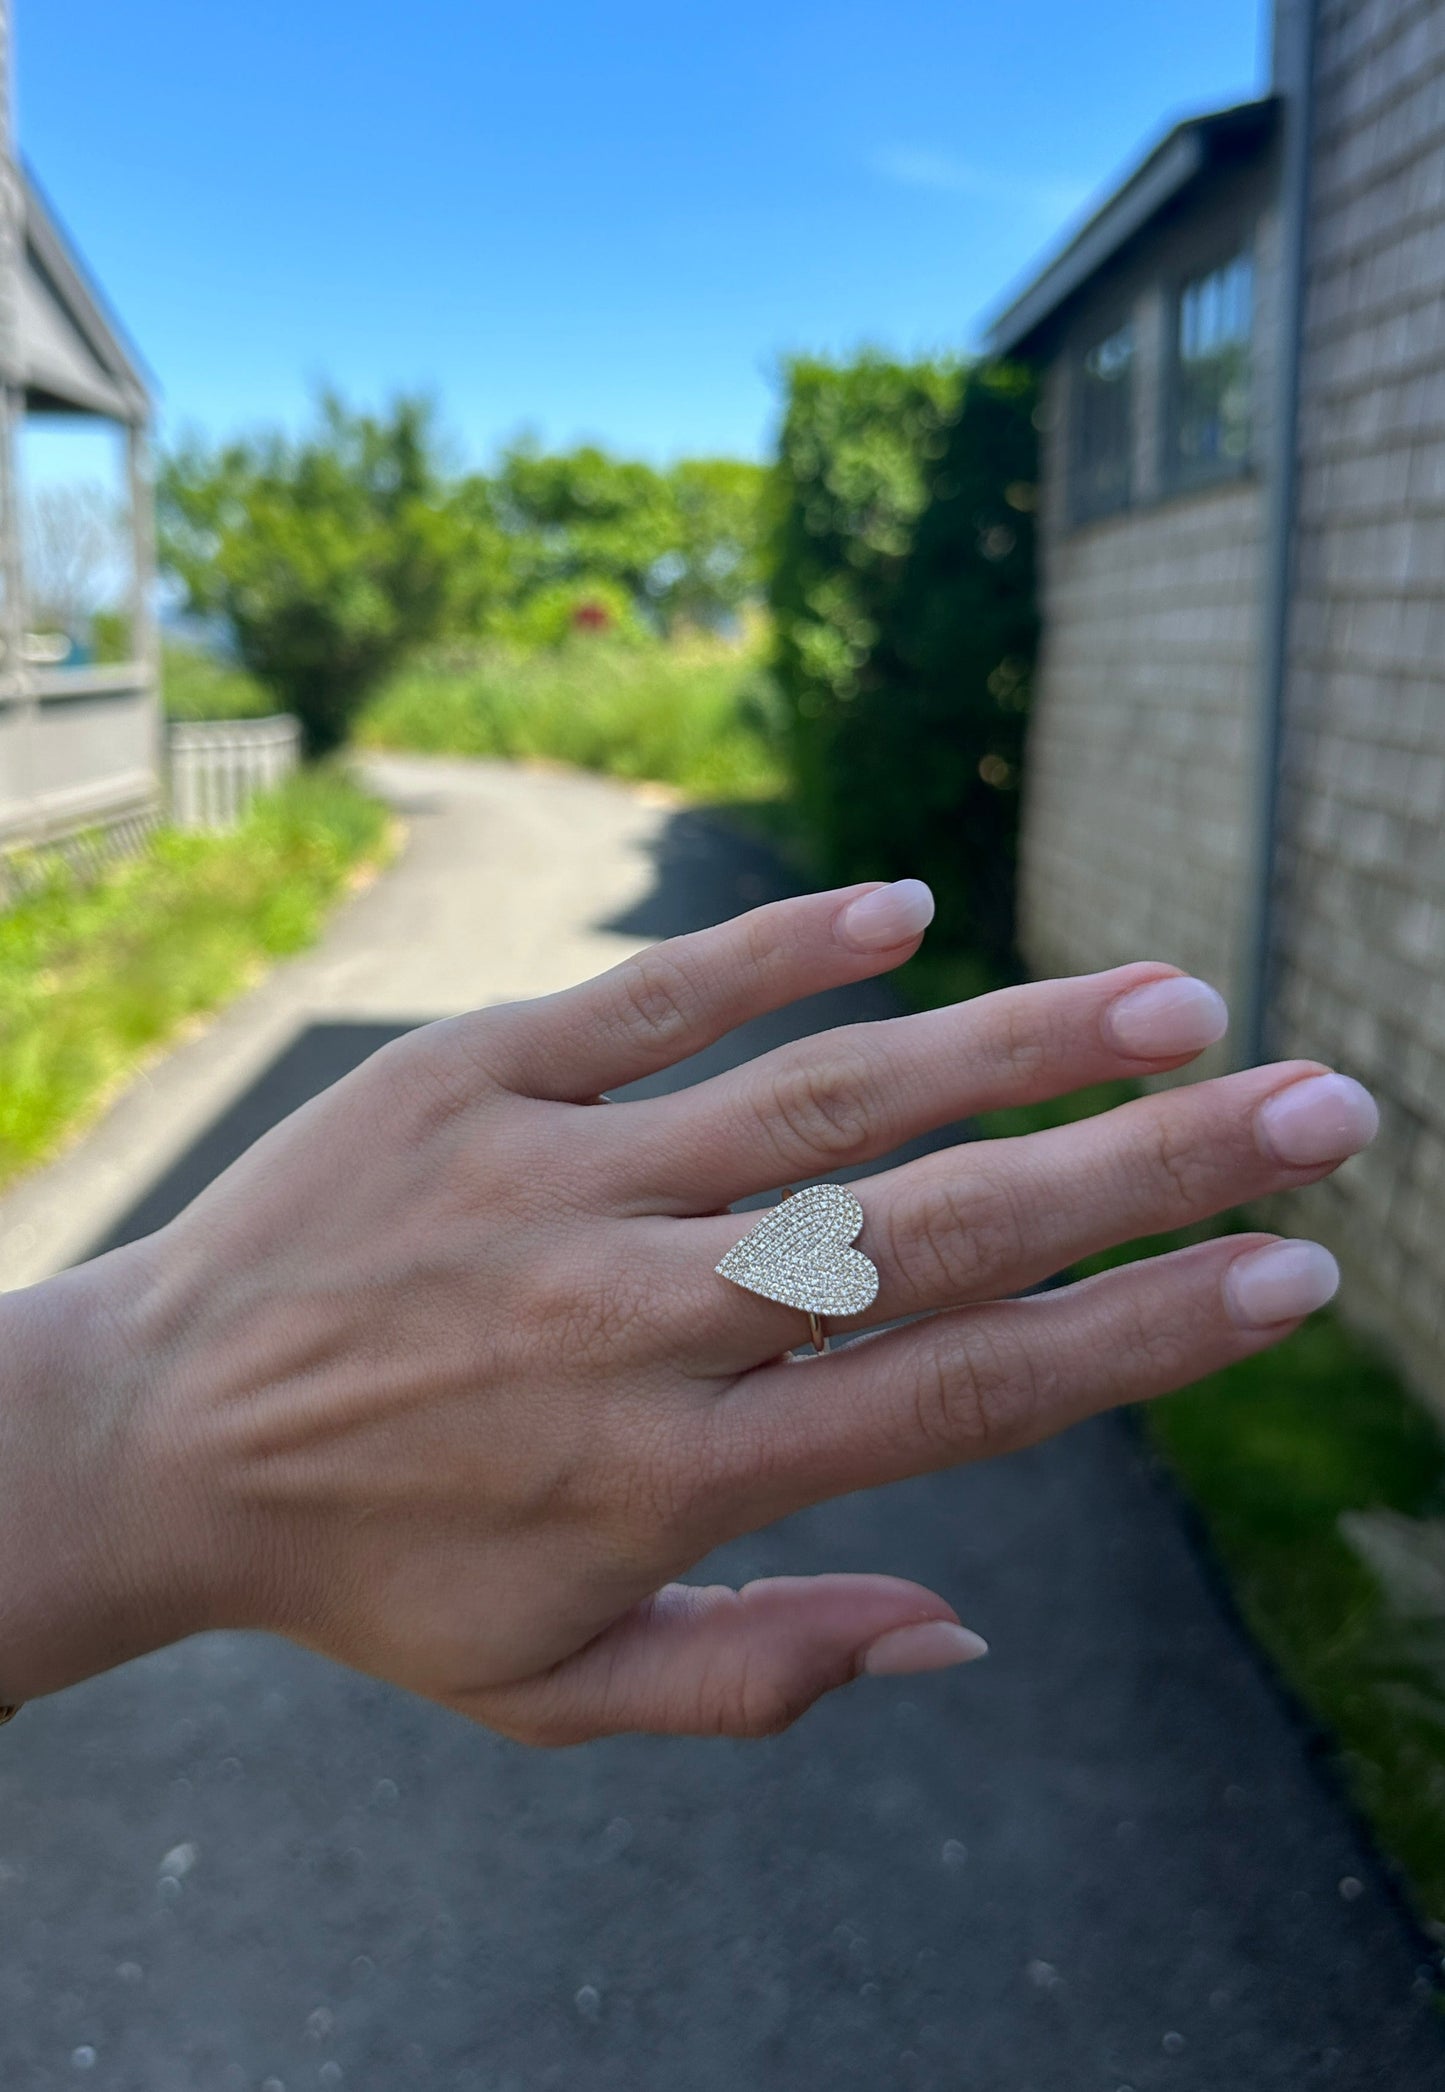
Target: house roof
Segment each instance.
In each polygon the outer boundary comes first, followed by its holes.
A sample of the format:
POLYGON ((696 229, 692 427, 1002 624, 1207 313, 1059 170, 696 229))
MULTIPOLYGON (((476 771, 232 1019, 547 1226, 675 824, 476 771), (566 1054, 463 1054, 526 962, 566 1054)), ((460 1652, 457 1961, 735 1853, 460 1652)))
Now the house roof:
POLYGON ((1001 357, 1027 355, 1035 337, 1096 273, 1200 178, 1217 167, 1236 164, 1258 154, 1273 136, 1281 103, 1273 95, 1197 116, 1177 124, 1140 162, 1094 214, 1038 272, 990 324, 984 337, 988 354, 1001 357))
POLYGON ((149 410, 151 388, 136 355, 27 168, 21 177, 24 236, 18 303, 20 375, 29 405, 36 410, 92 413, 128 421, 144 419, 149 410))

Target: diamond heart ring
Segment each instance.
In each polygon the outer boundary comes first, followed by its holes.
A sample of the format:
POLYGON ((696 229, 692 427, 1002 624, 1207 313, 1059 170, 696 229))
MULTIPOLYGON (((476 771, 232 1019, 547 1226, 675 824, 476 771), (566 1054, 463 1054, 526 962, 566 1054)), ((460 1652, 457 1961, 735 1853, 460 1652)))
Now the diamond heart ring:
POLYGON ((854 1193, 845 1186, 821 1182, 785 1196, 777 1206, 765 1212, 715 1268, 719 1276, 758 1296, 805 1312, 815 1352, 825 1351, 828 1339, 823 1317, 860 1314, 872 1305, 880 1287, 877 1269, 866 1255, 851 1246, 863 1228, 865 1215, 854 1193))

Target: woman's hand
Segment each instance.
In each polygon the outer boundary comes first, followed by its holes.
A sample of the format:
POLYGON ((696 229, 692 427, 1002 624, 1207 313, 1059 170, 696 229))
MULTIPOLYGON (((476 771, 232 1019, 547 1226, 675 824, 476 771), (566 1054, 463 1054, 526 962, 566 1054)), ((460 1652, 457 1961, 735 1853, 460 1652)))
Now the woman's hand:
POLYGON ((1359 1085, 1298 1062, 1165 1091, 1077 1125, 937 1153, 863 1182, 864 1249, 882 1276, 867 1326, 911 1320, 821 1358, 789 1359, 804 1318, 727 1284, 713 1268, 749 1225, 730 1202, 822 1173, 849 1172, 923 1131, 976 1113, 1179 1066, 1223 1031, 1219 997, 1157 963, 1004 991, 956 1008, 814 1036, 674 1095, 601 1107, 601 1093, 680 1061, 759 1012, 892 968, 913 953, 928 915, 926 890, 906 882, 787 901, 649 951, 567 994, 435 1024, 394 1044, 276 1128, 161 1233, 3 1304, 0 1418, 0 1701, 34 1696, 178 1635, 218 1626, 272 1629, 535 1743, 566 1743, 621 1729, 751 1734, 773 1731, 861 1670, 895 1672, 959 1661, 980 1648, 940 1596, 880 1575, 773 1581, 737 1593, 671 1584, 717 1544, 818 1499, 1029 1444, 1105 1407, 1155 1396, 1274 1344, 1334 1290, 1327 1252, 1258 1235, 1216 1240, 1035 1298, 1011 1298, 1079 1258, 1323 1176, 1371 1137, 1375 1111, 1359 1085))

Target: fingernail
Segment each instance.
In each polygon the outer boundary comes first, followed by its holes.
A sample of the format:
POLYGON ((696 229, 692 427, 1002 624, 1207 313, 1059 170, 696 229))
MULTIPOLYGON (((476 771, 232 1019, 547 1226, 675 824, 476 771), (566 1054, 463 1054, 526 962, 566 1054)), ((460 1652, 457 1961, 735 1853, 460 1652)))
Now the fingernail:
POLYGON ((1227 1309, 1235 1324, 1246 1329, 1262 1329, 1303 1317, 1326 1304, 1338 1289, 1340 1274, 1336 1260, 1324 1246, 1304 1239, 1280 1241, 1238 1256, 1225 1274, 1224 1291, 1227 1309))
POLYGON ((1298 1168, 1342 1161, 1367 1146, 1379 1128, 1379 1112, 1369 1092, 1352 1078, 1333 1073, 1300 1079, 1267 1099, 1259 1108, 1257 1122, 1264 1146, 1281 1162, 1298 1168))
POLYGON ((860 951, 884 950, 912 940, 923 932, 934 917, 935 903, 929 887, 919 879, 905 878, 857 898, 843 912, 836 926, 843 941, 860 951))
POLYGON ((1199 1051, 1223 1038, 1228 1027, 1228 1009, 1223 997, 1205 981, 1190 977, 1172 977, 1152 982, 1123 994, 1108 1006, 1103 1017, 1105 1034, 1116 1048, 1134 1058, 1162 1058, 1199 1051))
POLYGON ((877 1676, 900 1676, 948 1668, 985 1656, 989 1647, 982 1637, 960 1625, 942 1621, 931 1621, 898 1628, 883 1635, 868 1648, 861 1663, 864 1673, 877 1676))

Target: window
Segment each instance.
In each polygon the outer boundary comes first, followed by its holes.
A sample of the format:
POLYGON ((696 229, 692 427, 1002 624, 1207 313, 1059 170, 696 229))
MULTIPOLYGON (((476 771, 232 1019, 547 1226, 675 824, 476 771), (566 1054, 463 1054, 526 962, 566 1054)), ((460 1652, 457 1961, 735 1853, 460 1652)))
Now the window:
POLYGON ((1251 353, 1254 271, 1251 255, 1241 251, 1222 265, 1185 283, 1178 294, 1173 378, 1168 429, 1170 478, 1177 484, 1191 484, 1236 474, 1248 466, 1251 440, 1251 353))
POLYGON ((1126 507, 1131 496, 1133 334, 1128 322, 1094 344, 1080 360, 1076 387, 1073 510, 1077 522, 1103 516, 1126 507))

